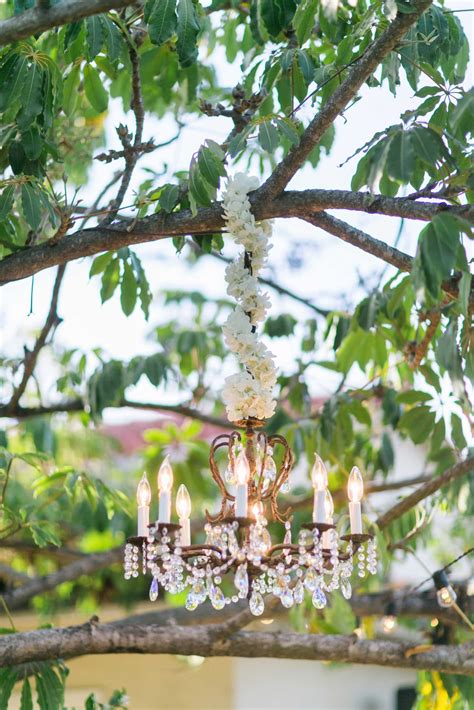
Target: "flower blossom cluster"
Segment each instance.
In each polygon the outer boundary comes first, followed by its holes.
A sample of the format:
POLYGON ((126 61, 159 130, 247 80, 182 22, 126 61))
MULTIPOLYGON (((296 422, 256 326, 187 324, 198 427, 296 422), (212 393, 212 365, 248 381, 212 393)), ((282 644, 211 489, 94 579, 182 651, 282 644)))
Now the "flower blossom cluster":
POLYGON ((272 230, 270 222, 257 222, 252 214, 248 193, 258 187, 258 180, 238 172, 234 178, 229 179, 223 199, 224 213, 228 231, 248 255, 242 254, 226 268, 227 293, 236 299, 238 305, 228 318, 223 329, 226 344, 237 357, 245 370, 226 378, 223 394, 229 420, 234 421, 250 418, 265 419, 273 415, 276 403, 272 395, 276 380, 276 370, 271 353, 259 339, 256 332, 256 324, 263 321, 270 305, 268 294, 261 292, 257 276, 265 265, 270 247, 269 240, 272 230))

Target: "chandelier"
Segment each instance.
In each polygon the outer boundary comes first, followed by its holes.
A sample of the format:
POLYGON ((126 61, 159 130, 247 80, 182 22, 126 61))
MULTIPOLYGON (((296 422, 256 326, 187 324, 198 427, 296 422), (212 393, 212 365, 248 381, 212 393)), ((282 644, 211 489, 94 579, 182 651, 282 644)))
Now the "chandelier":
POLYGON ((262 429, 276 406, 271 394, 276 381, 276 371, 271 354, 258 339, 256 324, 264 318, 269 304, 268 296, 261 293, 257 275, 266 262, 272 225, 268 222, 256 223, 251 212, 247 193, 257 186, 254 179, 238 173, 228 184, 222 201, 227 228, 244 252, 226 268, 227 293, 237 299, 237 306, 224 325, 225 341, 242 365, 242 371, 227 378, 224 393, 228 416, 237 428, 229 434, 220 434, 211 444, 209 462, 210 472, 220 492, 220 509, 216 514, 206 513, 203 541, 193 544, 191 537, 191 499, 186 486, 180 485, 176 498, 177 523, 171 521, 173 473, 168 455, 162 462, 158 473, 159 509, 157 522, 150 523, 151 489, 145 473, 137 488, 138 518, 137 535, 128 539, 125 546, 124 579, 137 578, 140 572, 151 575, 150 600, 156 601, 160 588, 174 595, 188 590, 185 605, 190 612, 208 599, 216 610, 246 598, 254 616, 263 615, 265 594, 276 596, 286 608, 301 604, 307 591, 316 610, 327 605, 327 594, 339 589, 347 600, 352 596, 351 578, 355 567, 359 577, 377 573, 376 539, 362 529, 361 501, 363 494, 363 479, 357 466, 352 467, 348 480, 350 530, 341 535, 333 521, 334 505, 328 486, 328 474, 323 460, 316 453, 311 473, 314 496, 312 521, 302 525, 296 535, 292 529, 291 509, 281 510, 277 496, 288 489, 294 456, 285 438, 279 434, 267 435, 262 429), (268 524, 281 529, 281 540, 273 542, 268 524))

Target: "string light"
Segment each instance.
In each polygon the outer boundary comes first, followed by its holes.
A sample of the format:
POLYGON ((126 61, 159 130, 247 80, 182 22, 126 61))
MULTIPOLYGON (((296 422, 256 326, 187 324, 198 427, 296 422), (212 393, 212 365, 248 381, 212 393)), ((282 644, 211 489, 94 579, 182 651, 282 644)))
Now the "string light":
POLYGON ((382 619, 382 626, 384 633, 390 633, 394 630, 397 625, 396 607, 394 601, 388 603, 385 610, 385 614, 382 619))

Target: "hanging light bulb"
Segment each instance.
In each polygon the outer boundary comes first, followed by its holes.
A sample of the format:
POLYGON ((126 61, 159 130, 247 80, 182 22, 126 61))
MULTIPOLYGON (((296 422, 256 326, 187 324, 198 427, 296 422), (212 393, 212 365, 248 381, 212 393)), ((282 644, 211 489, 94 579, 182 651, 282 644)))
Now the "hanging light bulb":
POLYGON ((147 478, 146 473, 144 473, 138 485, 137 490, 137 502, 139 507, 149 506, 151 502, 151 488, 147 478))
POLYGON ((179 523, 181 527, 180 542, 182 546, 187 546, 191 544, 190 533, 190 519, 191 511, 191 499, 187 487, 183 484, 181 484, 178 490, 176 501, 176 508, 179 519, 179 523))
POLYGON ((144 537, 148 535, 149 518, 149 514, 151 498, 151 489, 145 472, 138 485, 136 494, 138 507, 137 512, 137 536, 144 537))
POLYGON ((449 583, 448 577, 444 571, 438 571, 433 574, 434 585, 437 591, 437 600, 440 607, 447 608, 451 607, 457 601, 457 595, 453 588, 449 583))
POLYGON ((235 500, 235 517, 247 517, 248 507, 248 490, 247 486, 250 476, 250 466, 245 451, 242 450, 237 457, 235 463, 235 473, 237 484, 235 500))
POLYGON ((318 454, 315 454, 315 459, 311 473, 311 477, 314 490, 313 521, 315 523, 326 523, 326 493, 328 482, 328 478, 326 466, 318 454))
POLYGON ((384 633, 391 633, 395 628, 397 624, 396 609, 394 602, 389 602, 386 607, 385 614, 382 619, 382 626, 384 633))
POLYGON ((348 486, 349 508, 350 518, 351 534, 362 534, 362 529, 361 501, 363 494, 363 481, 361 473, 357 466, 353 466, 349 477, 348 486))
POLYGON ((173 473, 168 454, 161 464, 158 474, 157 480, 159 492, 159 508, 158 523, 169 523, 171 516, 171 491, 173 483, 173 473))

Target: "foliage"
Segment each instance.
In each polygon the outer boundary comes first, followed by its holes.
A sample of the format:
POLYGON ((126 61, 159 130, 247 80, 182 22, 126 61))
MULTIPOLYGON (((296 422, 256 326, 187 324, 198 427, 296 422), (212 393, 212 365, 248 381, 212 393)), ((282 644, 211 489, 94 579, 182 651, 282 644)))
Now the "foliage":
MULTIPOLYGON (((21 348, 0 357, 1 414, 11 418, 0 440, 0 540, 18 546, 12 564, 15 572, 37 576, 56 571, 62 563, 59 553, 86 554, 117 547, 132 530, 133 483, 144 466, 152 476, 164 453, 172 452, 177 482, 189 486, 196 514, 210 505, 215 494, 207 472, 208 448, 199 418, 223 423, 223 407, 218 395, 232 359, 222 343, 221 327, 231 306, 225 297, 211 297, 208 283, 196 292, 181 286, 153 296, 149 281, 150 267, 136 242, 154 236, 158 225, 191 224, 214 214, 224 181, 238 169, 265 178, 294 150, 300 150, 312 118, 329 107, 345 79, 390 26, 385 2, 311 0, 231 0, 146 0, 142 11, 135 6, 82 18, 0 48, 0 265, 29 255, 32 247, 78 247, 99 232, 102 240, 90 263, 90 288, 97 288, 102 304, 117 299, 125 317, 149 319, 149 350, 123 361, 108 355, 106 333, 102 351, 63 345, 49 329, 32 364, 46 368, 53 384, 45 394, 30 375, 22 392, 17 389, 32 357, 21 348), (101 428, 110 408, 150 405, 136 400, 141 387, 153 388, 153 401, 187 419, 148 430, 142 451, 127 463, 101 428), (187 126, 198 119, 209 135, 187 155, 187 167, 164 163, 146 127, 153 118, 175 127, 177 147, 187 126), (111 166, 111 185, 98 185, 91 205, 82 201, 95 159, 111 166), (120 107, 130 125, 118 125, 116 138, 105 130, 120 107), (156 149, 146 171, 134 170, 139 157, 156 149), (228 134, 219 144, 211 126, 219 124, 228 134), (117 248, 117 233, 133 235, 117 248)), ((328 462, 331 489, 344 490, 351 465, 360 464, 367 483, 390 484, 400 438, 421 449, 427 470, 436 477, 469 452, 474 368, 470 256, 473 223, 466 206, 474 196, 472 165, 474 94, 466 82, 470 48, 458 15, 439 1, 422 14, 366 80, 364 90, 398 93, 400 86, 409 87, 414 99, 393 125, 383 126, 366 144, 351 147, 352 190, 345 199, 362 198, 365 212, 382 213, 383 203, 406 209, 428 202, 431 213, 419 233, 410 272, 385 271, 355 294, 344 294, 328 313, 269 279, 283 295, 282 307, 267 319, 263 333, 270 345, 290 352, 277 383, 278 410, 267 428, 285 435, 299 460, 311 460, 315 449, 328 462), (322 402, 315 399, 315 383, 328 376, 335 385, 322 402)), ((474 481, 472 474, 450 484, 377 532, 384 559, 376 585, 383 585, 397 542, 412 550, 429 545, 442 556, 433 535, 434 514, 456 512, 450 538, 461 547, 467 542, 465 519, 473 513, 474 481)), ((144 594, 140 584, 126 586, 115 567, 66 583, 34 600, 35 608, 45 618, 68 604, 90 612, 106 600, 129 605, 144 594)), ((0 707, 5 707, 14 684, 22 682, 22 708, 31 707, 34 691, 42 708, 61 704, 66 669, 59 663, 2 670, 0 707)), ((188 233, 175 227, 170 232, 177 255, 190 266, 204 258, 227 258, 222 233, 202 227, 188 233)), ((347 602, 338 596, 323 616, 303 607, 293 620, 297 628, 327 633, 351 633, 357 623, 347 602)), ((470 691, 464 679, 433 675, 420 680, 419 708, 430 708, 441 697, 461 708, 470 691)), ((324 161, 332 156, 340 125, 333 120, 302 161, 308 176, 323 175, 324 161)), ((29 0, 8 0, 0 12, 18 16, 33 5, 29 0)), ((296 271, 306 267, 298 243, 285 266, 296 271)), ((397 0, 398 17, 416 13, 414 0, 397 0)), ((123 707, 126 699, 118 692, 105 707, 123 707)), ((306 497, 310 486, 299 485, 291 495, 306 497)), ((91 695, 86 710, 104 707, 91 695)), ((415 627, 425 633, 427 624, 419 619, 415 627)))

